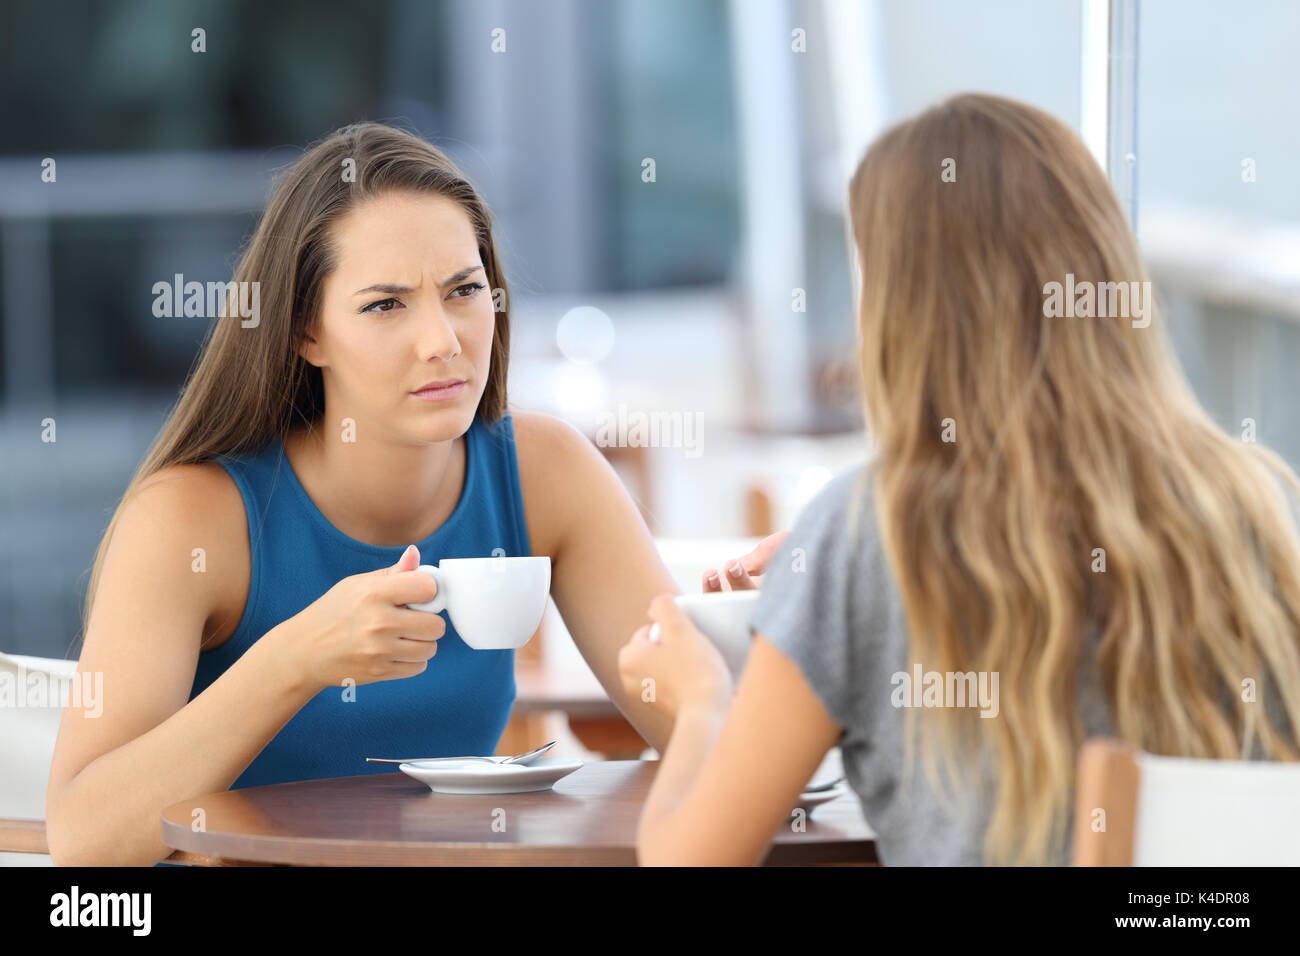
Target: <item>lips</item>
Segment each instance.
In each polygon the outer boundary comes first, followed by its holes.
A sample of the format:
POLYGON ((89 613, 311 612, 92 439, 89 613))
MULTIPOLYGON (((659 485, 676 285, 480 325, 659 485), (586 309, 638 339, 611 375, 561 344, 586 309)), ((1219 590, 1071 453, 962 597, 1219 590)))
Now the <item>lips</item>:
POLYGON ((443 380, 427 383, 416 389, 413 393, 417 393, 432 390, 438 390, 448 388, 452 386, 463 384, 464 380, 456 379, 443 380))
POLYGON ((440 402, 451 401, 466 391, 467 385, 464 380, 445 380, 445 382, 437 382, 429 384, 410 394, 423 402, 440 402))

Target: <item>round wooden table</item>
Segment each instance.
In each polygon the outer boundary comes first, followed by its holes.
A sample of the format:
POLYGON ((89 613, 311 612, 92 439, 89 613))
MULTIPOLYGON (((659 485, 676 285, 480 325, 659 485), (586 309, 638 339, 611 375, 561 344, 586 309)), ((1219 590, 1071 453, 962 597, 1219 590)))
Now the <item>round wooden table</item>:
MULTIPOLYGON (((179 851, 168 862, 207 865, 367 865, 466 866, 636 865, 635 836, 638 818, 659 763, 655 761, 591 762, 556 783, 551 791, 513 794, 469 795, 435 793, 401 771, 280 784, 221 792, 171 805, 162 814, 162 840, 179 851)), ((875 864, 874 835, 863 819, 856 798, 848 791, 811 811, 801 833, 788 826, 778 833, 764 865, 875 864)))

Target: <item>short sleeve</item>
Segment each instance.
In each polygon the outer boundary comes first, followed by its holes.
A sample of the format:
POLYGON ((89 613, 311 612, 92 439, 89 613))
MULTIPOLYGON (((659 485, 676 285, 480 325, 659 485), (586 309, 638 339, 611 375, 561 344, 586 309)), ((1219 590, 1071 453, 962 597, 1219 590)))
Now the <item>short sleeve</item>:
POLYGON ((832 478, 799 514, 788 537, 770 559, 750 622, 751 631, 759 632, 798 667, 832 719, 845 731, 845 740, 861 740, 870 734, 873 715, 879 716, 879 703, 889 697, 891 674, 905 666, 906 652, 904 616, 880 542, 868 476, 860 466, 832 478))

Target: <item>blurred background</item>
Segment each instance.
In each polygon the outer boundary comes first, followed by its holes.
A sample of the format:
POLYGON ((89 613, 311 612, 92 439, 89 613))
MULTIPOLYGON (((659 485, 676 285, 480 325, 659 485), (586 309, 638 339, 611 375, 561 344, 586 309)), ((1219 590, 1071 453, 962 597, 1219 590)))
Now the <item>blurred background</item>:
MULTIPOLYGON (((958 91, 988 91, 1035 103, 1069 123, 1110 159, 1171 323, 1182 363, 1206 407, 1233 434, 1251 417, 1261 440, 1300 466, 1300 421, 1292 384, 1300 354, 1300 134, 1293 97, 1300 84, 1300 5, 1287 2, 1020 0, 735 0, 379 0, 112 0, 8 0, 0 9, 0 463, 0 651, 65 659, 79 654, 79 612, 95 548, 122 493, 194 363, 209 320, 152 316, 153 284, 179 274, 201 281, 226 280, 282 166, 335 127, 365 118, 399 123, 447 151, 493 207, 512 294, 511 403, 565 417, 594 436, 599 418, 619 410, 695 417, 700 454, 684 447, 606 448, 669 556, 682 541, 748 539, 785 526, 828 477, 867 455, 853 379, 853 281, 844 215, 846 180, 866 144, 885 126, 958 91), (57 182, 41 181, 44 158, 57 160, 57 182), (57 421, 57 443, 40 440, 45 418, 57 421), (192 29, 205 30, 205 52, 192 52, 192 29)), ((673 562, 687 591, 700 587, 689 555, 673 562)))

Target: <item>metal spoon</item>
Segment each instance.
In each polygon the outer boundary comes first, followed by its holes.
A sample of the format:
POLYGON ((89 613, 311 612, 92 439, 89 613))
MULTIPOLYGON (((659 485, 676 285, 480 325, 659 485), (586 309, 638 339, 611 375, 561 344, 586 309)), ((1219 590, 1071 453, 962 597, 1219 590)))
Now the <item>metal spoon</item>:
POLYGON ((814 786, 810 786, 804 789, 803 793, 815 793, 829 790, 845 780, 845 776, 841 776, 827 783, 821 784, 814 786))
POLYGON ((500 765, 517 763, 523 764, 535 757, 540 755, 555 745, 557 741, 552 741, 545 745, 522 754, 503 758, 480 756, 417 758, 365 758, 366 762, 397 764, 406 763, 423 763, 445 761, 483 760, 500 765))

